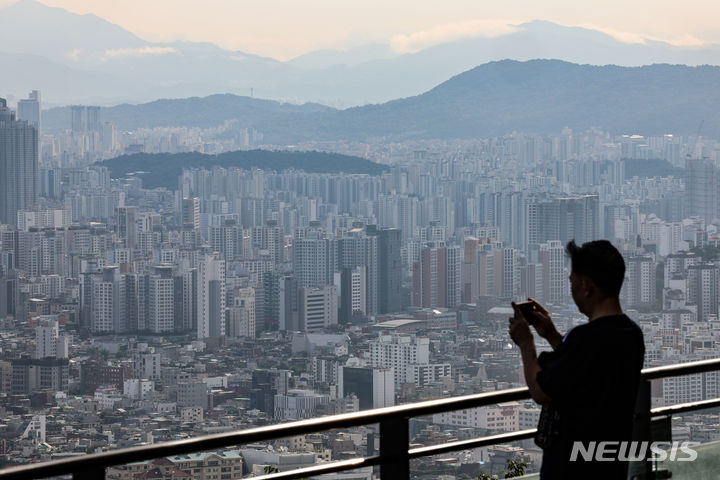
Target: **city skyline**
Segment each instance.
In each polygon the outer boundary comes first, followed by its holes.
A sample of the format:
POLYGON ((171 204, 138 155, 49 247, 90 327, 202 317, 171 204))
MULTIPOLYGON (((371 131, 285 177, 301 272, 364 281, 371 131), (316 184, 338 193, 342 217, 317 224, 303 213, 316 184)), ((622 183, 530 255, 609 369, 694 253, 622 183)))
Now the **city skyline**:
MULTIPOLYGON (((263 131, 232 120, 202 128, 155 127, 127 130, 104 118, 104 107, 76 105, 66 110, 67 129, 45 133, 38 145, 41 91, 32 91, 21 105, 23 119, 16 121, 11 108, 0 107, 0 146, 13 152, 14 139, 25 138, 27 155, 0 158, 18 172, 18 182, 39 187, 35 197, 16 205, 0 200, 14 210, 0 227, 0 394, 8 465, 21 456, 44 462, 47 448, 59 454, 111 450, 275 423, 446 397, 506 390, 523 384, 519 350, 508 343, 509 301, 532 297, 546 305, 561 333, 587 322, 574 303, 564 245, 570 240, 612 239, 628 265, 620 301, 645 334, 646 368, 717 357, 720 346, 720 205, 720 140, 696 135, 626 135, 593 128, 546 135, 514 132, 495 137, 308 142, 273 151, 263 131), (221 164, 219 153, 260 153, 279 163, 221 164), (168 170, 170 165, 199 152, 215 160, 168 170), (103 160, 128 161, 141 157, 140 167, 121 172, 103 160), (364 164, 364 170, 349 173, 329 157, 364 164)), ((219 457, 232 479, 274 465, 289 468, 327 464, 348 455, 372 454, 377 446, 373 427, 360 428, 192 455, 192 463, 177 457, 108 468, 108 479, 130 480, 163 464, 169 480, 216 467, 219 457)), ((461 432, 483 435, 528 429, 537 424, 541 409, 530 400, 434 415, 430 424, 409 423, 413 444, 436 445, 461 432)), ((720 397, 718 372, 671 379, 646 394, 652 405, 665 406, 720 397)), ((538 447, 529 441, 512 450, 488 446, 482 465, 470 451, 457 456, 472 474, 503 471, 508 457, 526 462, 530 472, 539 470, 538 447)), ((718 417, 695 414, 691 420, 675 419, 691 441, 710 442, 718 417)), ((444 466, 429 459, 416 467, 417 477, 444 466)), ((354 480, 376 479, 371 467, 353 475, 354 480)))
MULTIPOLYGON (((707 407, 720 404, 720 35, 715 26, 720 7, 700 2, 675 4, 512 0, 432 2, 263 2, 161 0, 116 2, 79 0, 0 0, 0 66, 0 268, 0 472, 20 466, 28 471, 80 463, 73 476, 127 480, 236 480, 276 472, 295 477, 311 474, 344 480, 501 478, 511 472, 547 476, 547 451, 529 436, 555 406, 564 422, 584 427, 608 422, 615 403, 627 406, 612 419, 633 419, 633 431, 650 431, 651 416, 673 413, 652 429, 705 451, 696 468, 720 448, 720 418, 707 407), (592 374, 545 391, 547 381, 578 348, 610 361, 612 379, 592 374), (625 326, 586 348, 577 339, 619 321, 625 326), (194 437, 217 434, 212 448, 189 452, 194 437), (609 244, 607 260, 588 268, 586 258, 609 244), (630 358, 640 381, 620 382, 630 358), (317 417, 352 414, 330 428, 317 417), (624 356, 629 331, 641 355, 624 356), (289 434, 277 423, 309 419, 289 434), (532 314, 515 302, 538 302, 532 314), (120 456, 91 454, 130 449, 120 456)), ((671 458, 662 468, 683 479, 682 466, 671 458)), ((589 358, 571 364, 589 369, 589 358)))

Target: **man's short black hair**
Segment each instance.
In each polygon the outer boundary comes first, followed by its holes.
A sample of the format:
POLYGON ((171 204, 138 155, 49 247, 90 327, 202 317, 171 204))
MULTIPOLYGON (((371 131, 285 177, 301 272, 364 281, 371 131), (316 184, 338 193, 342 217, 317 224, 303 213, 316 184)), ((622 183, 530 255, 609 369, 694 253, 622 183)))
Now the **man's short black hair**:
POLYGON ((609 297, 619 297, 625 274, 625 262, 619 251, 608 240, 598 240, 584 243, 580 247, 572 239, 566 246, 566 252, 571 260, 571 269, 575 274, 584 275, 590 278, 600 290, 604 294, 609 297))

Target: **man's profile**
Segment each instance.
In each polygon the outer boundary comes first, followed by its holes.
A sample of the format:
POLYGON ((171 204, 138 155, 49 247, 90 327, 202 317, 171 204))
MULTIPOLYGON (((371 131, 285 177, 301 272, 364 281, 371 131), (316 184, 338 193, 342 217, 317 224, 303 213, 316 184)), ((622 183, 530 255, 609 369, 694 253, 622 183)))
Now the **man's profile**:
POLYGON ((535 300, 529 299, 533 304, 532 309, 524 314, 513 301, 515 316, 510 318, 509 332, 512 339, 520 348, 525 379, 533 399, 544 406, 536 440, 543 448, 541 479, 584 478, 626 479, 628 465, 624 462, 594 462, 570 461, 573 442, 609 441, 618 442, 631 440, 634 407, 644 356, 643 332, 622 310, 619 297, 625 273, 623 257, 609 241, 601 240, 585 243, 579 247, 573 240, 567 244, 566 250, 571 262, 570 284, 572 297, 580 312, 588 317, 589 322, 572 329, 563 336, 556 328, 547 310, 535 300), (531 325, 554 349, 537 356, 531 325), (532 316, 529 323, 526 318, 532 316))

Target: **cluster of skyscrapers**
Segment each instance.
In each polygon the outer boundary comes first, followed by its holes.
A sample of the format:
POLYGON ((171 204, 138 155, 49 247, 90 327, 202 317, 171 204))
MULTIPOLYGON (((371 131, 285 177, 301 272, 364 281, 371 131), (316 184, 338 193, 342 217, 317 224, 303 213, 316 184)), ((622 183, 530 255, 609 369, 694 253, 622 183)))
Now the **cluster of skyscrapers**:
MULTIPOLYGON (((621 299, 646 332, 648 365, 710 357, 720 341, 720 268, 714 255, 719 246, 720 173, 713 158, 682 158, 702 142, 692 138, 623 136, 614 138, 596 130, 574 135, 569 129, 554 137, 518 134, 472 141, 367 145, 367 151, 382 152, 385 171, 379 175, 306 173, 301 166, 283 171, 216 167, 184 169, 177 179, 177 188, 145 188, 142 172, 115 179, 102 163, 87 165, 88 159, 114 151, 144 151, 144 145, 121 144, 114 126, 102 121, 98 107, 70 107, 69 130, 59 136, 41 135, 40 93, 34 92, 13 111, 0 99, 0 324, 18 335, 1 339, 0 391, 26 396, 73 392, 92 397, 98 408, 132 407, 155 415, 177 413, 179 424, 203 425, 215 402, 244 402, 235 424, 304 418, 327 413, 379 407, 453 391, 459 394, 519 384, 518 360, 507 348, 505 325, 508 301, 532 296, 550 307, 564 330, 580 320, 570 299, 565 244, 608 237, 624 255, 628 269, 621 299), (661 155, 684 173, 664 176, 628 175, 628 163, 661 155), (82 368, 73 368, 73 358, 81 358, 82 368), (114 357, 109 360, 96 353, 97 348, 114 357)), ((454 426, 495 429, 519 425, 538 414, 533 408, 515 405, 507 412, 490 409, 434 418, 436 422, 454 426)), ((717 377, 695 376, 690 387, 669 379, 657 402, 697 400, 685 392, 716 392, 717 377)), ((217 129, 224 134, 240 127, 234 123, 217 129)), ((53 402, 73 403, 59 395, 53 402)), ((707 153, 708 141, 697 150, 707 153)))
POLYGON ((35 97, 21 103, 21 112, 25 117, 16 118, 15 113, 9 109, 5 100, 0 98, 0 223, 7 224, 15 224, 17 211, 30 209, 36 205, 38 196, 39 151, 38 134, 40 118, 39 93, 35 97))

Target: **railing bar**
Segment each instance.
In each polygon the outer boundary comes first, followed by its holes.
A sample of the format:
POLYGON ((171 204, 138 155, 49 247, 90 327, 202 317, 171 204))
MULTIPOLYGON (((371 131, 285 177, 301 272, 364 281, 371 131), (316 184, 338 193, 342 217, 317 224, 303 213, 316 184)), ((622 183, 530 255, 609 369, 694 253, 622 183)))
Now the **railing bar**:
POLYGON ((704 409, 716 407, 720 407, 720 398, 712 399, 694 402, 690 402, 682 404, 677 404, 670 406, 662 407, 658 407, 651 410, 650 414, 652 417, 663 416, 704 409))
POLYGON ((374 456, 365 458, 360 457, 331 463, 318 465, 311 467, 296 469, 288 471, 269 474, 253 477, 253 480, 288 480, 302 478, 311 475, 317 475, 357 469, 360 468, 379 465, 381 461, 381 456, 374 456))
POLYGON ((675 376, 685 375, 697 373, 704 373, 716 370, 720 370, 720 358, 716 359, 712 359, 671 365, 655 367, 644 369, 641 374, 644 379, 651 380, 675 376))
MULTIPOLYGON (((360 457, 327 464, 323 464, 305 468, 254 477, 254 479, 274 479, 278 480, 305 477, 308 473, 319 474, 329 473, 346 470, 350 470, 370 466, 379 465, 381 460, 381 456, 374 456, 365 458, 360 457)), ((22 479, 35 478, 44 478, 54 476, 66 475, 74 472, 59 473, 57 469, 47 468, 41 468, 37 465, 33 465, 37 468, 32 468, 32 466, 17 468, 7 472, 12 474, 2 478, 22 479)), ((74 473, 78 473, 79 468, 74 473)))
POLYGON ((90 470, 77 471, 72 474, 72 480, 105 480, 106 472, 106 468, 101 467, 90 470))
MULTIPOLYGON (((526 387, 496 392, 490 392, 455 398, 441 399, 366 411, 261 427, 237 432, 232 432, 141 447, 134 447, 75 458, 57 460, 46 464, 15 467, 0 471, 0 480, 11 479, 40 478, 68 474, 81 470, 112 466, 201 451, 216 449, 333 429, 360 426, 379 422, 383 419, 424 416, 449 411, 473 408, 531 398, 526 387)), ((720 370, 720 358, 644 369, 641 376, 647 380, 720 370)), ((711 403, 689 404, 685 406, 662 407, 653 411, 653 416, 712 407, 717 404, 711 403)))
MULTIPOLYGON (((531 438, 536 433, 535 429, 524 430, 524 431, 507 433, 474 439, 412 449, 408 453, 409 458, 415 458, 434 455, 448 452, 480 447, 494 444, 531 438)), ((363 458, 355 458, 328 464, 253 477, 257 480, 287 480, 299 478, 312 474, 316 475, 356 469, 381 464, 384 458, 380 456, 363 458)))
POLYGON ((409 450, 409 454, 410 458, 415 458, 439 454, 448 452, 475 448, 507 442, 516 441, 532 438, 536 434, 537 429, 529 429, 517 432, 511 432, 490 436, 430 446, 414 448, 409 450))
MULTIPOLYGON (((233 446, 333 429, 360 426, 379 422, 384 419, 423 416, 458 409, 476 408, 489 405, 530 398, 528 388, 517 388, 496 392, 490 392, 459 397, 434 400, 345 414, 261 427, 234 432, 211 435, 191 439, 171 441, 149 446, 135 447, 94 454, 78 458, 64 459, 52 462, 52 466, 38 465, 23 466, 0 472, 0 479, 28 478, 23 476, 29 472, 44 472, 45 468, 52 471, 47 474, 57 475, 68 474, 95 466, 111 466, 148 460, 170 456, 233 446)), ((35 478, 43 477, 34 473, 35 478)))

